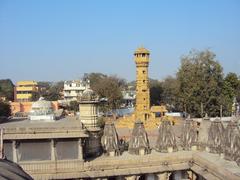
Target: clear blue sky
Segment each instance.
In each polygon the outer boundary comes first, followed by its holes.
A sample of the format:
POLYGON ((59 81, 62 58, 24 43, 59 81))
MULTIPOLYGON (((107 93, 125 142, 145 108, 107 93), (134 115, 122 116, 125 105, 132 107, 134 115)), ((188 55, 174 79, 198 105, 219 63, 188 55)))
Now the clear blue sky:
POLYGON ((179 68, 181 56, 188 53, 191 49, 203 50, 208 48, 217 54, 217 58, 224 68, 225 73, 231 71, 240 75, 240 0, 201 0, 197 1, 189 0, 158 0, 154 1, 128 0, 94 0, 65 1, 59 0, 0 0, 0 78, 11 78, 14 82, 21 80, 53 81, 75 79, 80 77, 87 72, 100 72, 108 74, 115 74, 128 80, 135 80, 135 65, 133 59, 133 53, 136 48, 143 45, 151 51, 150 78, 162 79, 169 75, 174 75, 179 68))

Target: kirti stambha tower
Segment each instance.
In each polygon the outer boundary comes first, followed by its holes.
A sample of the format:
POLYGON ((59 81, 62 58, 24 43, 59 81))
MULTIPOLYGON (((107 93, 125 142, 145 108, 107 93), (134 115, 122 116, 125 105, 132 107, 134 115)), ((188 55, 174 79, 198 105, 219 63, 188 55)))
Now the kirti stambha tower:
POLYGON ((149 119, 150 111, 150 96, 149 85, 148 72, 149 58, 150 52, 146 49, 142 47, 136 50, 134 54, 136 66, 136 99, 135 114, 135 118, 139 120, 145 120, 149 119))

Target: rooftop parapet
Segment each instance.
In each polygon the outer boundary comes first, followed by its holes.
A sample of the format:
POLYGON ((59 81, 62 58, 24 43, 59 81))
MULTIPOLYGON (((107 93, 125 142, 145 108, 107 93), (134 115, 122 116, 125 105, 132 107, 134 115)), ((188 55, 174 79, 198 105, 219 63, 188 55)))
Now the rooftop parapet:
POLYGON ((139 120, 135 122, 131 137, 130 136, 129 146, 128 150, 130 154, 143 155, 150 153, 150 149, 148 137, 146 132, 142 121, 139 120))
POLYGON ((160 152, 165 152, 163 153, 177 151, 177 148, 175 135, 172 128, 171 122, 169 120, 163 119, 161 123, 159 128, 159 132, 156 144, 156 150, 160 152))

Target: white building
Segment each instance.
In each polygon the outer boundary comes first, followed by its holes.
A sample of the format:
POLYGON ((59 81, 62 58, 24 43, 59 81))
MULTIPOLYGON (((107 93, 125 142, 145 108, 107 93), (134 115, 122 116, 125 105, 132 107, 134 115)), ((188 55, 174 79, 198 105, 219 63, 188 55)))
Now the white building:
POLYGON ((65 81, 64 84, 64 98, 65 100, 69 100, 71 101, 76 100, 82 95, 83 91, 89 88, 90 88, 90 82, 89 80, 85 81, 81 80, 75 80, 71 81, 65 81))
POLYGON ((32 108, 29 114, 29 119, 32 121, 37 121, 42 120, 40 121, 50 122, 55 121, 55 114, 54 114, 51 102, 49 101, 43 100, 45 99, 41 97, 38 101, 37 101, 32 104, 32 108))
POLYGON ((132 90, 124 90, 123 92, 122 90, 123 101, 123 105, 126 107, 134 107, 135 102, 136 98, 136 91, 132 90))

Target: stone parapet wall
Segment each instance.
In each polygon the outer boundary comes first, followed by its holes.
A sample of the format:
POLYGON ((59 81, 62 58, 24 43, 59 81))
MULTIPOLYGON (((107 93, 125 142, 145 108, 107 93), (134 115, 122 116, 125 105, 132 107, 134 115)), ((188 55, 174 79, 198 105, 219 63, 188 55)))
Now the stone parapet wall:
POLYGON ((29 163, 21 162, 20 165, 35 179, 53 179, 76 178, 100 178, 116 176, 123 176, 147 174, 151 173, 156 174, 175 171, 178 170, 191 170, 207 179, 229 179, 236 180, 240 178, 240 170, 235 163, 221 159, 220 156, 205 152, 183 151, 177 151, 179 152, 167 153, 161 153, 153 152, 150 154, 143 156, 130 155, 126 151, 122 156, 110 157, 102 156, 93 160, 88 162, 84 162, 80 160, 71 160, 57 161, 49 162, 51 161, 39 162, 27 162, 29 163))

